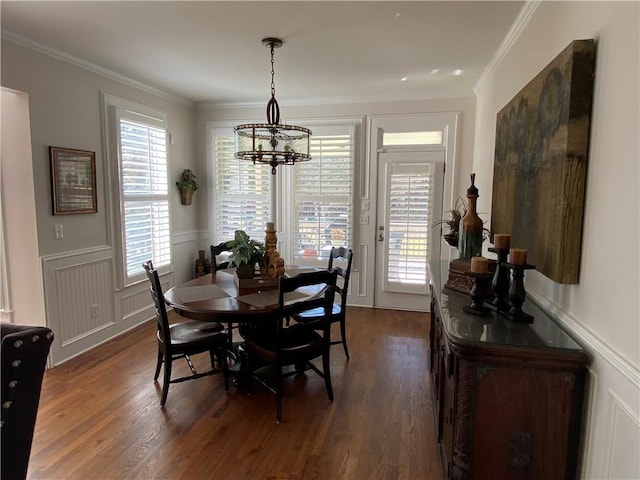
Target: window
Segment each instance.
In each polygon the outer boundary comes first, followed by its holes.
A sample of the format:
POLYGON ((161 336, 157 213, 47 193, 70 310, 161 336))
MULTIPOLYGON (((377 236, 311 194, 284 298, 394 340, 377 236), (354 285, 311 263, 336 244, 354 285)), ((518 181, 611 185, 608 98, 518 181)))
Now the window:
POLYGON ((296 164, 292 173, 293 179, 292 223, 293 262, 297 264, 326 264, 332 246, 351 246, 352 241, 353 195, 353 171, 354 167, 353 136, 346 126, 347 132, 330 134, 314 133, 311 137, 311 161, 296 164))
POLYGON ((250 237, 263 240, 266 223, 271 219, 270 197, 271 169, 262 165, 255 165, 251 162, 235 159, 234 154, 235 145, 233 135, 220 135, 214 137, 215 173, 215 234, 216 242, 233 239, 235 230, 240 229, 245 230, 250 237))
POLYGON ((143 278, 144 271, 142 265, 143 261, 152 260, 155 268, 170 267, 171 261, 171 250, 167 161, 167 122, 166 115, 149 111, 144 107, 110 97, 104 96, 111 114, 109 124, 113 131, 109 138, 114 138, 118 156, 110 155, 113 160, 117 158, 118 170, 118 190, 121 215, 119 229, 122 233, 120 249, 123 261, 123 275, 125 284, 143 278))
POLYGON ((440 145, 442 142, 442 130, 437 130, 435 131, 400 132, 383 132, 383 145, 386 146, 423 145, 440 145))
POLYGON ((353 235, 354 155, 355 126, 344 123, 339 125, 309 126, 313 132, 310 141, 312 161, 296 163, 294 167, 279 167, 277 177, 272 177, 269 167, 234 158, 234 139, 229 129, 213 128, 211 145, 214 167, 215 189, 213 203, 215 224, 213 231, 214 243, 233 238, 235 229, 243 229, 253 238, 263 240, 266 223, 274 218, 272 209, 277 205, 283 206, 279 209, 286 218, 278 218, 278 226, 287 229, 279 252, 292 263, 302 265, 326 265, 331 246, 351 245, 353 235), (272 180, 284 181, 283 188, 276 190, 274 186, 279 183, 272 180))
POLYGON ((429 258, 430 227, 433 223, 433 188, 435 163, 413 165, 395 164, 390 166, 387 180, 388 244, 388 258, 387 281, 397 283, 396 289, 406 292, 406 284, 424 285, 427 280, 427 262, 429 258))

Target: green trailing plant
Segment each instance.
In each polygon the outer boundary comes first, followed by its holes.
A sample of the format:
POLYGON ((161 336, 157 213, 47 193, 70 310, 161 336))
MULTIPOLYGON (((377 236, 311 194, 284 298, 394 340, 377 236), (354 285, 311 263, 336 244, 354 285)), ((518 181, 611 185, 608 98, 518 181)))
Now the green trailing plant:
POLYGON ((244 230, 236 230, 234 234, 234 239, 225 243, 231 252, 229 259, 234 266, 239 267, 246 264, 253 266, 257 263, 262 261, 266 252, 266 248, 264 243, 256 240, 250 239, 249 235, 244 230))
POLYGON ((191 169, 185 169, 181 176, 181 180, 176 182, 177 187, 181 190, 185 189, 195 191, 199 188, 196 180, 196 176, 191 169))

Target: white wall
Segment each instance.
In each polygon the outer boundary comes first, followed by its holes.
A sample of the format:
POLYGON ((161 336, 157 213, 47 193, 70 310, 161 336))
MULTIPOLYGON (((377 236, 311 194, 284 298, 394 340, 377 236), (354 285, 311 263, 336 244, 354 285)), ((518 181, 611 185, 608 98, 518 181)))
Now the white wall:
POLYGON ((26 94, 2 88, 1 108, 2 112, 2 129, 0 169, 4 250, 6 257, 2 259, 8 280, 3 286, 6 290, 7 296, 3 301, 6 311, 3 320, 8 320, 16 324, 46 326, 44 298, 42 290, 42 275, 37 246, 37 228, 35 218, 36 211, 31 158, 31 141, 29 125, 29 100, 26 94))
MULTIPOLYGON (((527 290, 558 317, 587 349, 591 356, 589 406, 586 425, 586 438, 583 473, 585 478, 640 478, 638 454, 640 450, 640 375, 639 245, 639 134, 640 130, 639 87, 639 2, 542 2, 530 5, 531 18, 522 22, 506 54, 476 88, 477 102, 474 165, 480 191, 490 191, 492 183, 496 114, 507 103, 540 71, 573 40, 595 38, 597 47, 595 89, 588 166, 580 281, 578 285, 558 285, 537 272, 527 273, 527 290)), ((479 199, 479 210, 490 211, 491 196, 484 196, 479 199)))
MULTIPOLYGON (((169 147, 169 178, 177 180, 184 168, 192 168, 198 173, 195 150, 194 106, 190 103, 133 83, 54 51, 40 51, 3 39, 1 57, 2 86, 26 93, 29 99, 26 127, 30 132, 30 150, 23 152, 18 160, 30 162, 21 166, 33 186, 30 199, 16 191, 18 181, 3 190, 4 208, 16 213, 30 206, 30 210, 23 213, 23 227, 31 226, 33 231, 21 239, 38 263, 37 268, 27 261, 9 273, 14 298, 24 295, 43 298, 47 324, 57 334, 51 349, 53 362, 57 364, 152 317, 151 298, 144 282, 122 289, 116 289, 115 264, 120 261, 115 255, 114 242, 120 232, 112 232, 111 217, 118 214, 117 205, 107 192, 107 159, 104 153, 100 106, 100 91, 167 113, 172 142, 169 147), (96 151, 98 212, 94 214, 52 216, 49 146, 96 151), (19 271, 30 273, 31 282, 18 284, 19 271), (54 239, 55 224, 63 225, 64 239, 54 239), (98 305, 98 316, 91 316, 91 305, 98 305), (38 281, 37 274, 40 270, 44 281, 38 281)), ((174 271, 162 279, 165 286, 192 278, 197 251, 202 247, 198 210, 207 205, 197 191, 192 206, 181 206, 179 190, 170 182, 172 248, 174 271)), ((6 118, 3 94, 2 136, 4 161, 5 138, 13 135, 12 128, 16 115, 6 118)))

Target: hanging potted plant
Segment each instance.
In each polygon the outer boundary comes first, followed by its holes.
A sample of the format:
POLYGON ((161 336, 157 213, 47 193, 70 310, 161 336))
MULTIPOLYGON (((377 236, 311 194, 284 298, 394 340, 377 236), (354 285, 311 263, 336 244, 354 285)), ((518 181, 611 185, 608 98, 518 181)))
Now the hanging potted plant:
POLYGON ((263 261, 266 250, 264 243, 256 240, 252 240, 244 230, 235 230, 234 239, 227 242, 226 245, 231 252, 229 259, 232 265, 236 267, 236 273, 239 278, 254 278, 256 271, 256 264, 263 261))
POLYGON ((179 189, 181 193, 181 201, 182 205, 191 205, 193 192, 194 192, 198 189, 198 185, 196 181, 196 176, 191 169, 185 169, 181 176, 181 180, 176 182, 176 184, 179 189))

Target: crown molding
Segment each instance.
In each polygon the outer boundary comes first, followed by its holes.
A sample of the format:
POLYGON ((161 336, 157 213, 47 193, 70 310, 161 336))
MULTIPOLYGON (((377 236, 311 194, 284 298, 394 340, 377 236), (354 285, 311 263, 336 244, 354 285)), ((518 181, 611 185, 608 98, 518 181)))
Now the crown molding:
POLYGON ((473 89, 476 96, 483 83, 486 79, 498 66, 512 47, 515 42, 519 37, 530 20, 534 12, 542 2, 542 0, 527 0, 523 6, 506 35, 480 76, 473 89))
POLYGON ((3 31, 1 35, 2 39, 19 45, 65 62, 91 72, 153 95, 187 106, 192 106, 193 102, 184 98, 163 91, 110 70, 51 47, 31 40, 29 38, 18 35, 11 32, 3 31))

